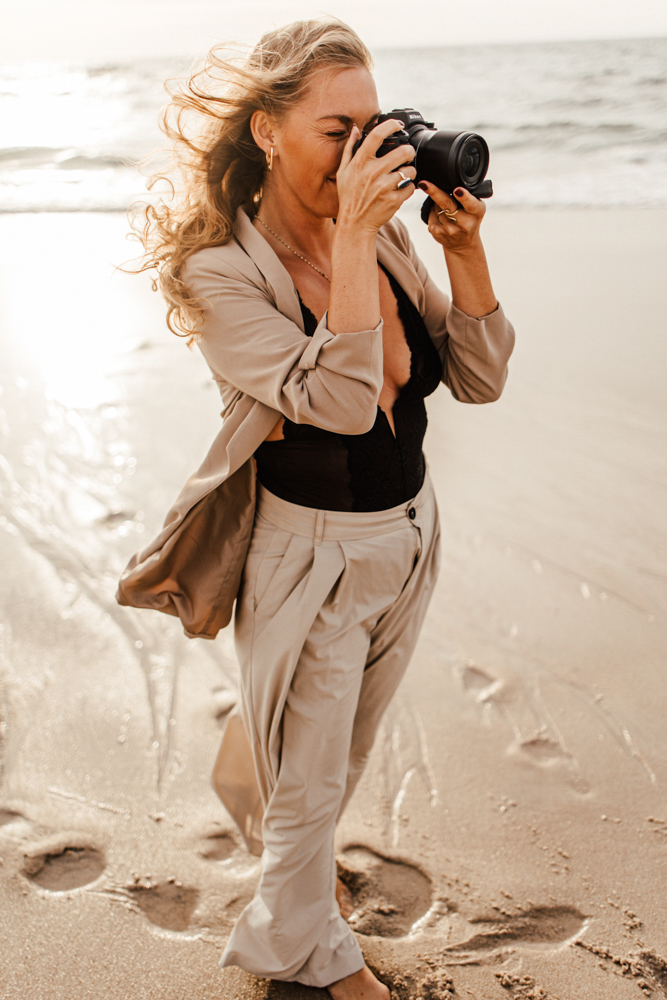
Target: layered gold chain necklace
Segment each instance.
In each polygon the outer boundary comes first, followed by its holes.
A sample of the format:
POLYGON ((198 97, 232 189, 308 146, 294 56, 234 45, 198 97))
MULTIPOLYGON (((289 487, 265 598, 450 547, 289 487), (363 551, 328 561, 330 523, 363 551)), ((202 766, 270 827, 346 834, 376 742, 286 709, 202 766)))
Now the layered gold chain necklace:
POLYGON ((255 217, 258 222, 273 236, 291 252, 312 268, 330 283, 331 283, 331 278, 310 261, 288 244, 276 233, 257 215, 255 217))

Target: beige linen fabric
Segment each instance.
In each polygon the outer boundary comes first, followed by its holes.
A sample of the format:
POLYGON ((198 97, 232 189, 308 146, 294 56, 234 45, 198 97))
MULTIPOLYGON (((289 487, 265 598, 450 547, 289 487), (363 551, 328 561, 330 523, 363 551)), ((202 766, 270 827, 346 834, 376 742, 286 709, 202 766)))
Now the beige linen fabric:
POLYGON ((323 987, 359 970, 364 962, 356 937, 341 916, 335 897, 334 831, 337 822, 365 766, 382 715, 401 680, 419 634, 439 567, 439 532, 437 508, 429 475, 415 499, 385 511, 357 513, 316 510, 289 503, 258 487, 256 518, 237 603, 235 633, 241 675, 242 715, 230 718, 214 773, 214 784, 253 850, 263 849, 259 890, 239 918, 219 964, 237 965, 256 975, 323 987))
MULTIPOLYGON (((297 423, 305 423, 343 434, 363 434, 373 426, 383 380, 382 321, 375 329, 334 335, 328 329, 326 312, 311 339, 305 335, 297 291, 289 273, 242 208, 238 210, 235 237, 228 244, 195 252, 186 262, 182 276, 192 295, 200 299, 205 309, 200 347, 221 393, 224 423, 200 468, 187 480, 156 537, 132 557, 120 579, 117 599, 121 604, 154 609, 179 616, 187 636, 213 639, 230 618, 251 530, 255 494, 252 455, 282 415, 297 423), (209 524, 212 515, 215 545, 205 545, 205 533, 197 533, 197 522, 209 524), (230 489, 219 488, 238 471, 238 482, 230 489)), ((498 399, 507 376, 507 363, 514 344, 514 332, 501 307, 479 319, 463 314, 437 286, 416 254, 404 224, 395 217, 378 231, 377 256, 399 282, 421 314, 442 361, 442 379, 457 400, 469 403, 484 403, 498 399)))

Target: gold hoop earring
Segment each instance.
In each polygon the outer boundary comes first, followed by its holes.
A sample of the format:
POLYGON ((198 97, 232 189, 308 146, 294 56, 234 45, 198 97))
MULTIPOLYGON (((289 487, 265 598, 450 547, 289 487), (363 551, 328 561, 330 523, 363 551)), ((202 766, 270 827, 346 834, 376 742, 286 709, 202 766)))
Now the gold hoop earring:
POLYGON ((273 164, 273 158, 274 148, 275 147, 271 146, 270 153, 266 153, 266 159, 268 170, 271 171, 273 164))

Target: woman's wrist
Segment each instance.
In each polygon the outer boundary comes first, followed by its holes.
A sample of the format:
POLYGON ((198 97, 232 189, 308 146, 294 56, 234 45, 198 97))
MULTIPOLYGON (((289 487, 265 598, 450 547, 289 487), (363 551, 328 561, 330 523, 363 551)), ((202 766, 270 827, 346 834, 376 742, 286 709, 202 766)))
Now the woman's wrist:
POLYGON ((335 251, 336 247, 354 248, 361 252, 370 249, 375 250, 377 231, 371 227, 352 220, 344 216, 336 219, 332 250, 335 251))
POLYGON ((445 255, 445 259, 458 259, 471 262, 473 266, 482 259, 486 265, 485 251, 479 233, 476 238, 466 245, 454 247, 443 246, 443 250, 445 255))
POLYGON ((335 334, 342 332, 356 332, 375 328, 380 320, 376 241, 375 234, 344 224, 339 231, 337 222, 332 250, 331 265, 331 292, 328 316, 328 329, 335 334))
POLYGON ((485 254, 481 239, 472 244, 455 250, 448 248, 443 250, 451 284, 453 305, 471 317, 482 317, 497 309, 498 303, 492 286, 485 254))

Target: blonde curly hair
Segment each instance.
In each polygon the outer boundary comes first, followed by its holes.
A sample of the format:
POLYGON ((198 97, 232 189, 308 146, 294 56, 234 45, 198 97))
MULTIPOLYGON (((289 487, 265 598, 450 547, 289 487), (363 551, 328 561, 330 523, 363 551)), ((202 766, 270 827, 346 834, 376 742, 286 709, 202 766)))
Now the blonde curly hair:
POLYGON ((250 118, 259 109, 278 122, 300 100, 313 73, 326 67, 372 67, 371 54, 354 30, 336 18, 326 18, 298 21, 264 34, 248 57, 224 57, 230 47, 218 44, 211 49, 204 63, 189 79, 166 84, 171 100, 163 112, 161 127, 172 142, 172 165, 151 177, 149 188, 166 181, 172 194, 168 200, 159 197, 154 204, 135 206, 131 223, 145 250, 137 271, 156 269, 158 273, 153 287, 160 289, 168 304, 167 323, 173 334, 188 338, 188 347, 197 340, 202 310, 180 278, 184 261, 197 250, 225 244, 233 238, 237 209, 242 205, 252 218, 255 211, 254 197, 261 191, 266 164, 265 156, 251 135, 250 118))

